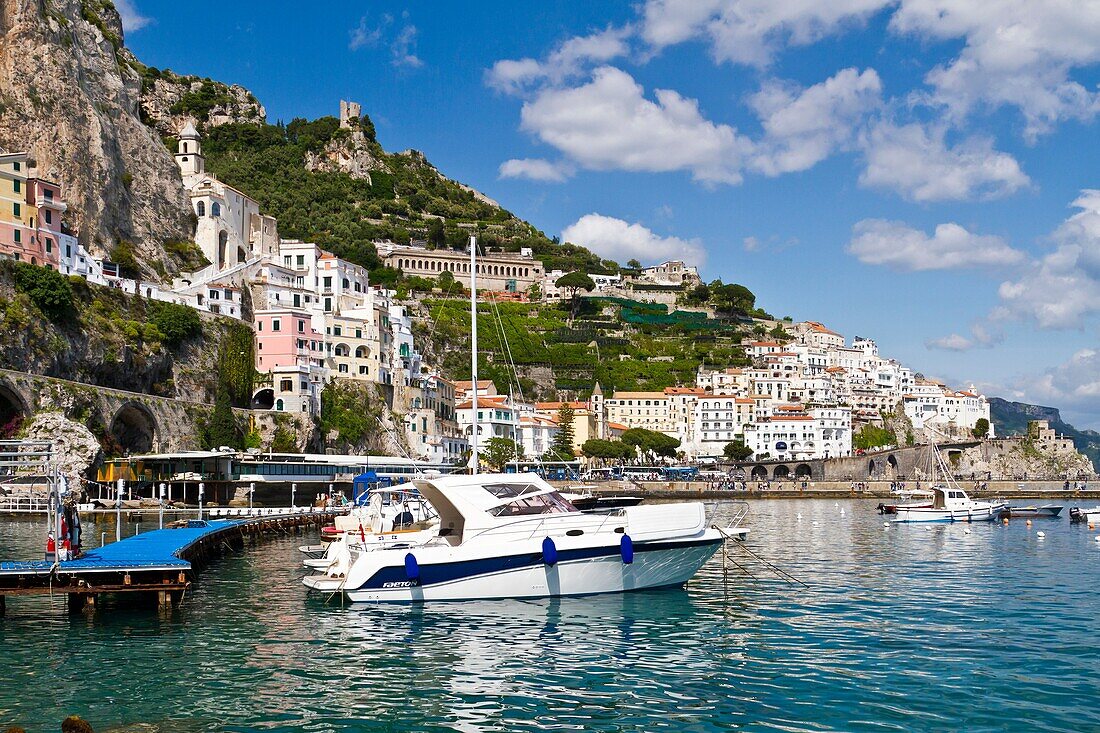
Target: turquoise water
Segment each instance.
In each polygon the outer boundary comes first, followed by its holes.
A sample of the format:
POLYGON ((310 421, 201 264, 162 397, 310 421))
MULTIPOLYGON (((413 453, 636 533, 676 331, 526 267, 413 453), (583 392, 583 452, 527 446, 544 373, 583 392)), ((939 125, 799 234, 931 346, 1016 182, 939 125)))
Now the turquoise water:
MULTIPOLYGON (((0 627, 0 729, 17 722, 31 731, 55 731, 64 714, 79 713, 102 731, 630 730, 643 731, 781 730, 785 731, 1100 730, 1100 652, 1096 624, 1100 607, 1100 544, 1088 529, 1062 520, 990 525, 892 526, 885 530, 872 501, 775 501, 752 502, 750 547, 810 586, 791 585, 739 553, 724 583, 722 557, 715 557, 685 589, 537 602, 486 602, 405 607, 343 607, 307 597, 299 583, 299 538, 278 539, 230 556, 205 570, 183 607, 164 617, 149 609, 103 608, 93 617, 67 615, 63 598, 11 599, 0 627)), ((29 556, 39 549, 40 526, 30 521, 0 519, 0 557, 29 556)))

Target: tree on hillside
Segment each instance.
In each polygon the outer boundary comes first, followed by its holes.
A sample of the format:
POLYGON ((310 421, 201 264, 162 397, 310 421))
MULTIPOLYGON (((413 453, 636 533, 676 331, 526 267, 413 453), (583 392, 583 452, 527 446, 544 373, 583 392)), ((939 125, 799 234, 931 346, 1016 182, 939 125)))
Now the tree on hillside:
POLYGON ((748 459, 753 453, 752 448, 748 447, 743 441, 739 439, 726 444, 723 451, 724 455, 729 459, 735 461, 742 461, 748 459))
POLYGON ((522 447, 514 441, 506 438, 495 437, 488 440, 483 451, 479 452, 480 460, 488 466, 492 471, 497 472, 503 471, 508 462, 522 459, 522 447))
POLYGON ((898 441, 894 432, 886 428, 873 425, 868 423, 863 426, 860 431, 854 434, 852 443, 853 448, 865 450, 887 446, 898 446, 898 441))
POLYGON ((671 458, 675 457, 681 441, 663 433, 642 428, 632 428, 623 433, 622 440, 625 444, 635 447, 644 454, 649 454, 656 457, 666 457, 671 458))
POLYGON ((558 288, 568 291, 570 302, 570 318, 575 318, 576 314, 579 310, 580 302, 580 291, 590 292, 595 289, 595 282, 587 274, 578 271, 566 274, 556 280, 555 284, 558 288))
POLYGON ((575 456, 573 445, 574 439, 574 429, 573 424, 576 411, 566 403, 559 408, 557 415, 558 430, 553 439, 550 448, 550 452, 554 460, 572 460, 575 456))
POLYGON ((428 222, 427 233, 427 240, 430 248, 442 248, 446 246, 446 239, 443 221, 434 217, 428 222))
POLYGON ((636 270, 640 270, 642 266, 639 260, 635 259, 631 259, 626 263, 629 268, 636 270))
POLYGON ((979 418, 976 422, 972 432, 975 438, 984 438, 988 435, 990 427, 989 419, 984 418, 979 418))
POLYGON ((720 284, 716 287, 712 286, 710 290, 712 303, 719 312, 735 315, 749 315, 755 308, 755 295, 747 288, 738 284, 720 284))
POLYGON ((208 448, 215 449, 225 446, 240 448, 240 437, 232 410, 229 394, 226 389, 220 388, 217 394, 214 409, 206 426, 205 435, 205 442, 208 448))

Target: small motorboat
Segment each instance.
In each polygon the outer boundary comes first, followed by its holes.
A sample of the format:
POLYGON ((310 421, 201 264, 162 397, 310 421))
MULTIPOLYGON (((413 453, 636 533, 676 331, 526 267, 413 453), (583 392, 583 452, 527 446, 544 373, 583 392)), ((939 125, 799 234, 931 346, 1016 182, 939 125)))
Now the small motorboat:
POLYGON ((1057 518, 1064 507, 1060 505, 1048 505, 1037 506, 1035 505, 1021 506, 1009 506, 1005 508, 1004 516, 1012 518, 1057 518))
POLYGON ((1006 508, 1003 502, 976 501, 969 498, 965 491, 958 487, 938 487, 933 487, 934 498, 931 506, 920 506, 902 505, 897 507, 897 517, 892 521, 901 523, 924 522, 960 522, 993 521, 999 520, 1006 508))
POLYGON ((1079 507, 1072 507, 1069 514, 1071 523, 1085 523, 1091 525, 1095 525, 1100 524, 1100 507, 1096 507, 1091 509, 1083 509, 1079 507))

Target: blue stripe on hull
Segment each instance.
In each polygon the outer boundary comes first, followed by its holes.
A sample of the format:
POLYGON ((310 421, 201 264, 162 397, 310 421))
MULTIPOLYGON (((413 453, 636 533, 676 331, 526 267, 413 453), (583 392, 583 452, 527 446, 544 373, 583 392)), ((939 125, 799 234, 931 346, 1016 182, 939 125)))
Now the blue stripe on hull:
MULTIPOLYGON (((410 585, 423 587, 483 575, 510 571, 544 564, 543 555, 538 552, 506 556, 445 563, 419 565, 419 579, 410 581, 404 565, 382 568, 358 588, 348 590, 365 590, 386 588, 388 584, 399 584, 406 587, 410 585)), ((619 546, 607 546, 557 551, 557 563, 580 560, 620 556, 619 546)), ((721 544, 721 538, 678 542, 640 543, 633 546, 636 553, 721 544)))

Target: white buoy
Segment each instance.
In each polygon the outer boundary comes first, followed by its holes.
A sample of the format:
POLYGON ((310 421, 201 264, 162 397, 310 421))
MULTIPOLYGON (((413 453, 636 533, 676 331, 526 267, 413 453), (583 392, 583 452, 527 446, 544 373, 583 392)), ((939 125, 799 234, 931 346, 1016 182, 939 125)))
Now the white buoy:
POLYGON ((839 503, 837 502, 835 502, 834 505, 834 507, 839 507, 839 503))
POLYGON ((840 515, 843 516, 845 515, 845 510, 842 508, 840 511, 840 515))
MULTIPOLYGON (((816 521, 815 521, 812 523, 814 527, 818 526, 818 522, 816 521)), ((1099 537, 1098 535, 1097 540, 1100 541, 1100 536, 1099 537)))
POLYGON ((886 523, 883 528, 884 531, 888 531, 889 529, 889 525, 890 524, 886 523))
POLYGON ((799 513, 797 515, 797 520, 800 521, 802 520, 802 515, 803 514, 799 513))
POLYGON ((1098 543, 1100 543, 1100 535, 1098 535, 1097 537, 1096 535, 1095 541, 1098 543))
POLYGON ((972 530, 969 528, 964 528, 964 534, 970 534, 972 530))
POLYGON ((885 521, 884 520, 883 525, 884 527, 888 527, 890 523, 891 522, 885 521))
POLYGON ((1041 531, 1036 532, 1036 537, 1039 539, 1043 539, 1045 536, 1045 532, 1041 531))

